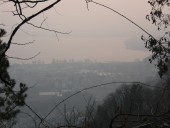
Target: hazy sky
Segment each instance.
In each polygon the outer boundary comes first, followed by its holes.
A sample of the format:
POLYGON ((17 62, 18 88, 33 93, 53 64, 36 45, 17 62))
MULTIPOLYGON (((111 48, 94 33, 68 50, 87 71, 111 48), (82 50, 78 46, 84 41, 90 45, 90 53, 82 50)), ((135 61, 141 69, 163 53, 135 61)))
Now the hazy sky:
MULTIPOLYGON (((25 43, 30 41, 35 40, 36 43, 25 46, 18 46, 12 45, 10 50, 6 53, 10 56, 15 56, 19 57, 24 58, 30 57, 34 55, 38 52, 42 52, 39 56, 32 60, 28 61, 29 62, 36 60, 43 60, 49 63, 53 58, 58 59, 69 59, 82 60, 87 59, 99 61, 129 61, 140 60, 151 54, 144 49, 144 42, 141 41, 140 37, 145 33, 129 22, 120 16, 109 10, 100 6, 96 5, 92 3, 89 4, 89 12, 87 9, 86 4, 84 0, 62 0, 60 3, 50 10, 40 15, 31 22, 40 25, 44 17, 48 19, 44 22, 43 26, 51 29, 55 29, 59 31, 72 33, 65 35, 58 34, 58 39, 55 34, 47 31, 39 30, 28 25, 23 26, 19 32, 18 32, 13 41, 19 43, 25 43)), ((114 9, 128 17, 152 34, 157 36, 157 28, 145 19, 146 14, 148 14, 150 10, 150 7, 146 0, 95 0, 98 2, 108 6, 114 9)), ((9 10, 13 10, 13 8, 7 4, 2 4, 4 5, 0 5, 0 23, 5 23, 7 29, 9 33, 16 23, 20 21, 9 12, 4 12, 9 10)), ((34 10, 25 10, 27 15, 31 14, 34 10)), ((41 7, 47 5, 43 5, 38 8, 39 10, 41 7)), ((13 62, 17 61, 11 60, 13 62)), ((27 61, 23 62, 26 63, 27 61)))

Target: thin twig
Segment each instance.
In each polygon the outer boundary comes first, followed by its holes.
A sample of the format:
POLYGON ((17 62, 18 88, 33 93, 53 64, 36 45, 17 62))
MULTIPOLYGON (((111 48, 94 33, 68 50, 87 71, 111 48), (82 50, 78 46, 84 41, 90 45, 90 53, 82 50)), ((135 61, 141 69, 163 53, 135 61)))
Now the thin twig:
POLYGON ((11 45, 13 39, 15 35, 18 31, 23 25, 37 16, 42 13, 50 9, 61 1, 62 0, 56 0, 56 1, 46 7, 34 14, 30 16, 25 19, 18 25, 17 25, 10 36, 10 37, 7 43, 7 46, 3 52, 2 50, 2 53, 0 57, 0 61, 2 61, 2 59, 5 55, 6 51, 7 52, 11 45))
POLYGON ((41 53, 39 51, 37 54, 29 58, 25 58, 13 57, 7 55, 5 56, 11 59, 24 60, 30 60, 36 57, 41 53))
POLYGON ((22 43, 12 43, 10 44, 19 45, 26 45, 31 44, 35 42, 35 40, 32 41, 27 43, 20 44, 22 43))
POLYGON ((152 35, 140 26, 136 23, 124 15, 117 11, 105 5, 101 4, 97 2, 95 2, 91 0, 87 0, 87 1, 95 4, 101 6, 110 10, 114 12, 124 18, 128 21, 130 22, 140 29, 148 35, 152 37, 152 38, 157 39, 153 37, 155 36, 152 35))

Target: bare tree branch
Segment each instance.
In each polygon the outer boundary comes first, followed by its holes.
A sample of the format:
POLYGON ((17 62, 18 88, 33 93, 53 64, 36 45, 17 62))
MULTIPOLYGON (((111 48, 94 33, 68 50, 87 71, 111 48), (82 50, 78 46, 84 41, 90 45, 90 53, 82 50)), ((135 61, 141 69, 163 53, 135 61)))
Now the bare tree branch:
POLYGON ((13 57, 7 55, 5 56, 11 59, 24 60, 30 60, 36 57, 41 53, 39 51, 37 54, 32 57, 28 58, 25 58, 13 57))
POLYGON ((32 41, 27 43, 20 44, 22 43, 12 43, 10 44, 19 45, 26 45, 31 44, 35 42, 35 40, 32 41))
POLYGON ((7 43, 7 46, 0 56, 0 61, 2 61, 2 59, 5 55, 6 51, 7 52, 11 45, 13 38, 17 32, 20 28, 21 27, 26 23, 34 18, 40 14, 50 9, 61 1, 62 0, 56 0, 56 1, 46 7, 34 14, 30 16, 25 19, 16 27, 15 28, 12 33, 7 43))
POLYGON ((148 32, 136 23, 124 15, 117 11, 105 5, 99 3, 92 0, 87 0, 85 1, 90 2, 103 7, 108 9, 114 12, 124 18, 128 21, 135 25, 137 27, 148 35, 154 38, 155 39, 157 39, 153 37, 155 36, 153 36, 148 32))

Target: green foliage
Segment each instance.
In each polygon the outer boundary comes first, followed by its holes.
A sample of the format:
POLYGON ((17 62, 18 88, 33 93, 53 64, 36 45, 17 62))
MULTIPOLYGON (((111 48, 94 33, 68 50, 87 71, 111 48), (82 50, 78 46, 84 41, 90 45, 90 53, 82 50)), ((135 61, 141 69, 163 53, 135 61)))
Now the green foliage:
MULTIPOLYGON (((0 62, 0 126, 1 126, 5 123, 6 123, 12 119, 16 117, 16 116, 19 112, 18 106, 23 106, 26 96, 25 91, 26 93, 27 88, 25 84, 21 83, 20 82, 20 86, 19 91, 15 91, 14 89, 16 84, 15 80, 10 78, 10 75, 8 73, 7 69, 8 69, 10 65, 8 60, 6 56, 4 56, 0 62)), ((6 33, 7 32, 3 29, 0 29, 0 54, 6 47, 6 45, 1 39, 6 33)))

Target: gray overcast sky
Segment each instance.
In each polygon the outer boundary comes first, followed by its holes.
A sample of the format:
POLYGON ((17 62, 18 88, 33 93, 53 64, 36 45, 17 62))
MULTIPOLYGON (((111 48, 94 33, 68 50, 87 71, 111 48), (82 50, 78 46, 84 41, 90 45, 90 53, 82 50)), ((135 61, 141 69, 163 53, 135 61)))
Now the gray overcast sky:
MULTIPOLYGON (((23 58, 31 57, 40 51, 42 53, 37 57, 29 62, 36 60, 43 60, 50 63, 53 58, 58 59, 69 59, 82 60, 87 59, 101 61, 133 61, 137 59, 142 59, 151 54, 146 51, 139 48, 130 47, 135 43, 135 47, 144 47, 140 39, 141 35, 145 33, 140 30, 135 26, 120 16, 109 10, 100 6, 90 3, 89 6, 89 11, 87 10, 85 0, 62 0, 61 2, 49 11, 42 14, 35 18, 32 22, 36 24, 41 24, 43 17, 47 17, 47 19, 43 26, 51 29, 55 29, 59 31, 67 32, 71 31, 71 33, 67 35, 58 34, 59 42, 55 35, 55 34, 47 31, 39 30, 30 26, 26 25, 22 27, 15 37, 13 41, 20 43, 25 43, 30 41, 35 40, 36 43, 25 46, 15 46, 13 44, 7 54, 10 56, 15 56, 23 58), (129 40, 133 40, 133 43, 129 43, 129 46, 127 47, 129 40)), ((145 19, 146 14, 148 14, 150 10, 149 4, 146 2, 149 0, 103 0, 95 0, 98 2, 108 6, 114 9, 128 17, 152 34, 156 36, 157 28, 145 19)), ((9 32, 14 24, 19 23, 19 20, 10 13, 4 11, 13 10, 12 6, 7 4, 2 4, 0 8, 0 23, 6 23, 6 28, 9 32)), ((30 10, 25 10, 27 14, 31 14, 34 11, 30 10)), ((43 5, 38 8, 39 9, 42 7, 47 5, 43 5)), ((11 60, 12 62, 16 62, 16 60, 11 60)))

